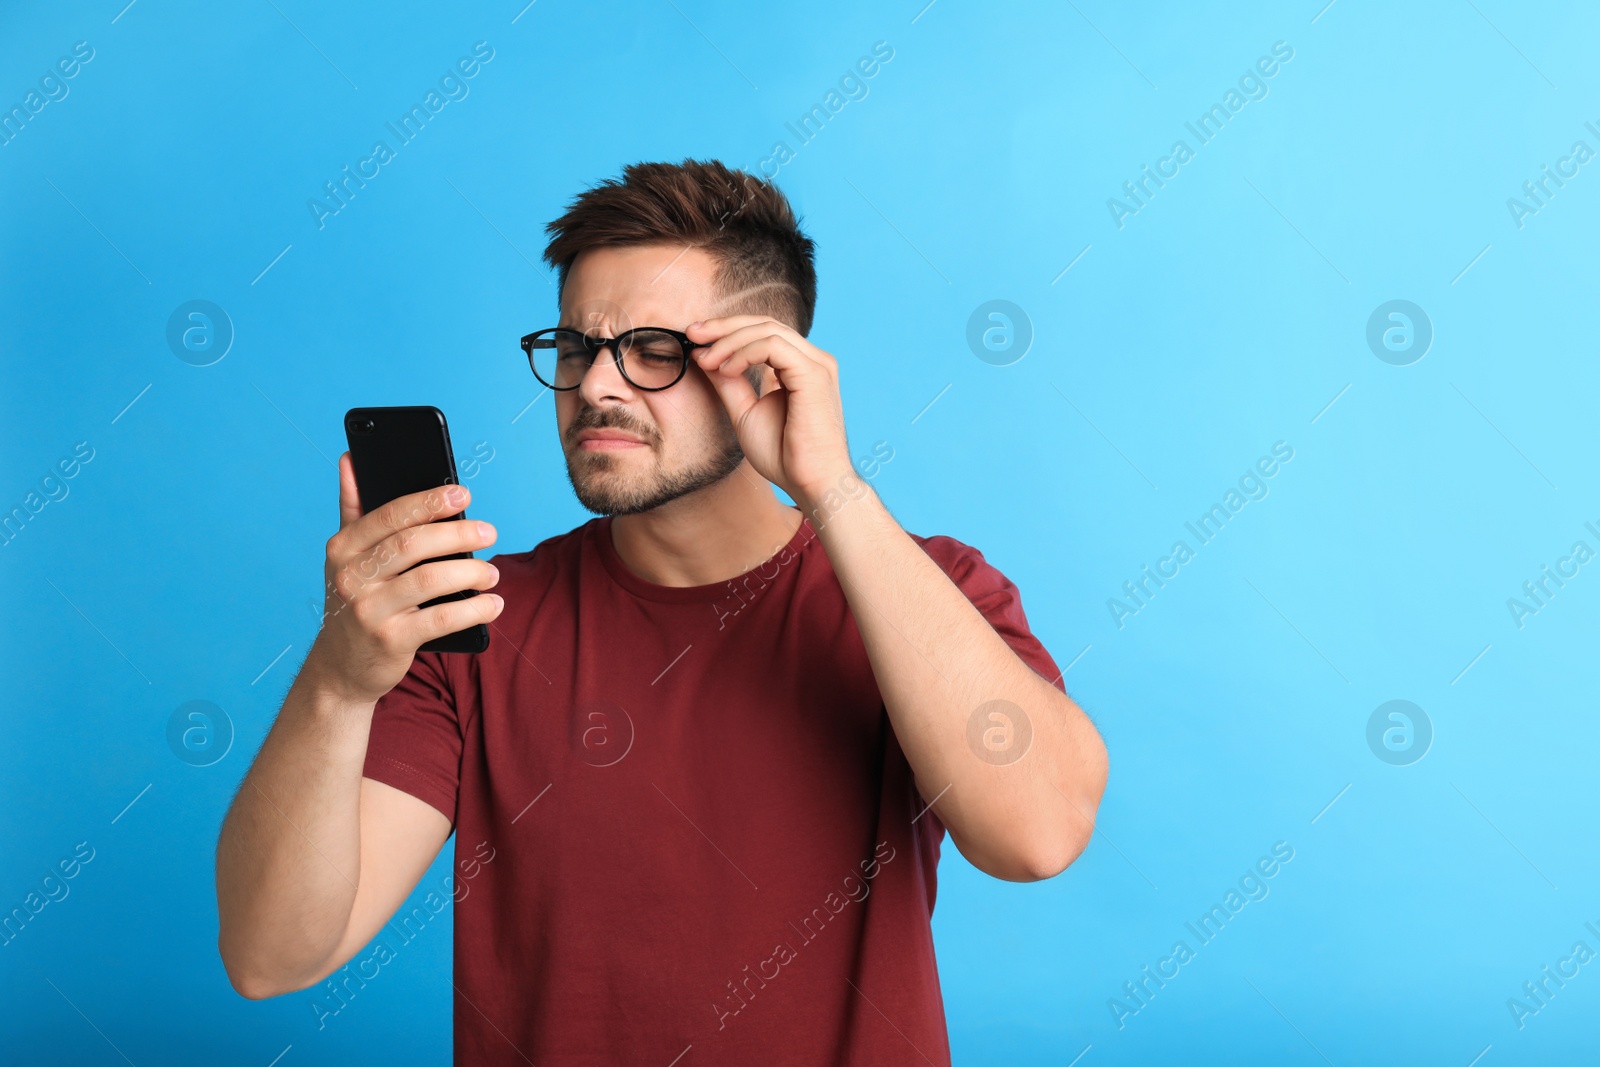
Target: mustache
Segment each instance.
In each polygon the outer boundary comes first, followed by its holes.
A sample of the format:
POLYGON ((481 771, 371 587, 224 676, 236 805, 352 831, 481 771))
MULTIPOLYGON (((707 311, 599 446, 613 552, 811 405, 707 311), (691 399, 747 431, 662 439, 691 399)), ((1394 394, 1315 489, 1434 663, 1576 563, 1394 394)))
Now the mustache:
POLYGON ((566 432, 568 444, 575 444, 577 435, 584 430, 595 429, 617 429, 637 436, 648 444, 656 444, 657 436, 653 428, 646 426, 621 407, 603 410, 587 407, 576 413, 566 432))

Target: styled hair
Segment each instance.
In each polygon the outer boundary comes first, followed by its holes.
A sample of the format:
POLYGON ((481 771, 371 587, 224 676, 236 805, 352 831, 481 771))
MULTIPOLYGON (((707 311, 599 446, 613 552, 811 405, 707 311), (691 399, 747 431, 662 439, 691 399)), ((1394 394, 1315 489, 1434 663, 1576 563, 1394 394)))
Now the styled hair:
POLYGON ((545 227, 551 238, 542 257, 558 270, 558 304, 572 263, 581 252, 595 247, 678 243, 703 249, 719 262, 714 281, 718 298, 738 297, 735 310, 771 315, 806 336, 811 328, 816 300, 815 242, 803 233, 787 197, 770 182, 712 160, 685 159, 682 163, 636 163, 625 167, 620 180, 609 178, 575 196, 565 213, 545 227))

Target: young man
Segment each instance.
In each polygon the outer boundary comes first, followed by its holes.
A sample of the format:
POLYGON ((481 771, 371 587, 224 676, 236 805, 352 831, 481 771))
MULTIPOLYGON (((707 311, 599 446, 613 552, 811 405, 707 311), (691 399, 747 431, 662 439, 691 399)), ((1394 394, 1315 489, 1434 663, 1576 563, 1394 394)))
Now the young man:
POLYGON ((254 999, 308 988, 331 976, 343 1000, 444 897, 385 928, 452 832, 456 833, 454 1016, 456 1059, 473 1064, 864 1064, 950 1061, 930 926, 942 834, 982 871, 1014 882, 1052 877, 1070 864, 1089 840, 1108 765, 1099 734, 1059 685, 1060 671, 1027 626, 1017 589, 974 549, 950 538, 908 535, 855 471, 846 442, 835 357, 807 341, 815 300, 814 246, 775 187, 717 163, 642 164, 580 195, 554 224, 545 257, 559 270, 560 327, 523 338, 534 373, 551 388, 569 478, 580 501, 600 517, 527 551, 411 567, 421 560, 494 543, 485 522, 429 523, 466 507, 466 490, 406 497, 362 516, 348 457, 341 457, 341 528, 326 544, 329 615, 231 809, 218 844, 219 949, 235 989, 254 999), (417 653, 422 642, 481 621, 492 625, 491 647, 480 655, 417 653), (467 587, 493 593, 419 610, 420 602, 467 587))

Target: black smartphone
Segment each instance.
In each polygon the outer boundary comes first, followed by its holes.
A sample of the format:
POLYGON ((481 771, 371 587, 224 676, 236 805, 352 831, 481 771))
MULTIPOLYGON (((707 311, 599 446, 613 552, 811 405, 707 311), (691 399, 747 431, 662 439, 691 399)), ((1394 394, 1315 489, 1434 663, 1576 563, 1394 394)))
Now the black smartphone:
MULTIPOLYGON (((345 429, 363 515, 398 497, 453 484, 459 485, 445 415, 434 406, 354 407, 345 415, 345 429)), ((480 653, 489 646, 489 626, 481 623, 421 644, 418 651, 480 653)), ((421 608, 478 595, 478 590, 467 589, 422 602, 421 608)), ((472 552, 462 552, 422 561, 416 565, 442 559, 474 558, 472 552)), ((456 521, 467 517, 464 512, 434 521, 456 521)))

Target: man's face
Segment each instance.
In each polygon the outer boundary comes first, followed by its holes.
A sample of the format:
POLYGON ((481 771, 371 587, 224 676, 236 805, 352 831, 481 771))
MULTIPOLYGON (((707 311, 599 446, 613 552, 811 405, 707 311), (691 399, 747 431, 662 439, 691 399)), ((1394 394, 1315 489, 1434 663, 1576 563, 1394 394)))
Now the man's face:
MULTIPOLYGON (((596 514, 622 515, 647 511, 714 483, 731 474, 744 458, 723 404, 705 374, 692 362, 681 380, 666 389, 652 392, 635 388, 618 371, 611 348, 599 354, 578 388, 555 393, 557 422, 571 483, 581 504, 596 514)), ((592 337, 611 338, 632 327, 657 326, 681 331, 690 323, 720 313, 713 287, 716 263, 707 253, 670 244, 594 248, 579 254, 568 270, 559 325, 582 330, 592 337)))

